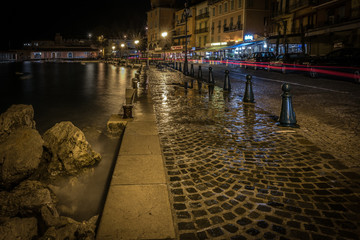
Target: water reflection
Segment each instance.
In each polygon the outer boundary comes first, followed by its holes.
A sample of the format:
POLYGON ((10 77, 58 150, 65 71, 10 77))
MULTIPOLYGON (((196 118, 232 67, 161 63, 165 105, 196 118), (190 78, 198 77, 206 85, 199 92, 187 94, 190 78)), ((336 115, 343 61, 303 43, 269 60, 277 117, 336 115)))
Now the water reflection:
POLYGON ((102 161, 96 169, 86 177, 82 177, 78 181, 64 182, 61 188, 56 188, 64 212, 78 220, 84 220, 98 213, 103 194, 106 181, 117 146, 118 140, 106 137, 106 123, 110 116, 119 112, 124 101, 126 87, 130 85, 129 81, 134 74, 135 70, 102 63, 87 63, 83 65, 79 63, 26 63, 0 64, 0 114, 13 104, 32 104, 35 112, 35 119, 38 131, 42 134, 57 123, 61 121, 70 121, 84 132, 93 149, 102 155, 102 161), (30 74, 31 78, 23 79, 19 77, 25 73, 30 74))

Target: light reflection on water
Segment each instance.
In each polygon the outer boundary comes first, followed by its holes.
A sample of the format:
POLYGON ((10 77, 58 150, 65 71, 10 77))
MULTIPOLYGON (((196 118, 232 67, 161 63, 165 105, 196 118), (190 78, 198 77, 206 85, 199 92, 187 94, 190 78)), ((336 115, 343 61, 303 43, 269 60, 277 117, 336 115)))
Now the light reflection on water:
POLYGON ((125 91, 127 84, 126 80, 131 78, 134 74, 134 70, 117 67, 103 63, 88 63, 85 65, 78 63, 26 63, 8 64, 1 64, 0 67, 0 91, 1 95, 0 112, 4 112, 11 104, 29 104, 33 105, 35 112, 35 118, 38 130, 42 133, 59 121, 69 120, 79 127, 95 126, 104 125, 111 114, 118 113, 123 102, 125 91), (27 77, 22 79, 25 74, 27 77))
POLYGON ((93 149, 102 155, 102 160, 93 172, 75 181, 65 181, 60 188, 55 188, 61 206, 62 214, 70 216, 78 220, 84 220, 98 214, 108 176, 116 151, 118 139, 113 139, 106 136, 106 124, 110 116, 119 112, 124 101, 126 87, 130 85, 129 81, 134 75, 135 70, 102 63, 88 63, 84 65, 79 63, 26 63, 0 64, 0 114, 13 104, 33 104, 37 130, 42 134, 57 123, 63 121, 70 121, 84 132, 93 149))

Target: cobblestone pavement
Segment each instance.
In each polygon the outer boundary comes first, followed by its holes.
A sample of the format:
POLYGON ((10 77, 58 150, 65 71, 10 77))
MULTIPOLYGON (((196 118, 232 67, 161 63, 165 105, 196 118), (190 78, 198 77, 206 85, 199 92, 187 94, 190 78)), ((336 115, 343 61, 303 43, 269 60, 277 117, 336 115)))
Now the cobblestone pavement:
POLYGON ((297 129, 278 127, 268 113, 256 107, 256 104, 245 104, 237 94, 226 94, 219 88, 215 88, 214 95, 209 97, 205 89, 200 95, 196 89, 190 89, 186 92, 184 88, 178 85, 180 76, 177 72, 162 71, 152 68, 148 71, 150 88, 155 109, 163 154, 167 171, 167 177, 178 239, 311 239, 316 240, 339 239, 360 239, 360 180, 359 169, 348 169, 330 154, 320 149, 300 134, 297 129))

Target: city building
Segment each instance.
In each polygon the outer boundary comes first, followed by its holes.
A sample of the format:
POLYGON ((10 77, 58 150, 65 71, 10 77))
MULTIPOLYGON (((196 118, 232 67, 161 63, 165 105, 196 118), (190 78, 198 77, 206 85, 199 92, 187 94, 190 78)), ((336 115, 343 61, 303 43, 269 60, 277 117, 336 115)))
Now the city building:
POLYGON ((175 18, 173 36, 172 41, 173 39, 173 44, 171 48, 172 52, 176 58, 183 57, 182 54, 185 50, 185 44, 187 44, 187 48, 188 52, 193 51, 196 45, 195 30, 195 18, 194 14, 196 11, 196 7, 189 7, 187 11, 188 11, 187 16, 188 16, 186 20, 186 13, 184 8, 176 11, 175 14, 175 18))
POLYGON ((175 10, 174 8, 175 4, 175 0, 151 0, 151 9, 147 13, 147 48, 149 53, 153 55, 156 54, 161 54, 162 51, 170 46, 171 46, 172 32, 174 24, 174 16, 175 10), (161 34, 167 31, 167 36, 164 38, 161 34))
POLYGON ((360 48, 360 0, 341 0, 333 1, 317 0, 313 6, 314 18, 312 23, 305 33, 306 40, 310 46, 310 51, 311 55, 324 55, 333 50, 341 48, 352 47, 360 48))
POLYGON ((200 49, 205 48, 206 44, 210 42, 209 21, 210 16, 209 13, 208 1, 204 1, 194 6, 195 18, 195 37, 196 37, 195 41, 195 45, 196 49, 200 49))
POLYGON ((225 58, 239 58, 243 55, 247 55, 254 51, 262 51, 267 50, 264 44, 266 23, 269 16, 269 0, 209 0, 210 22, 210 42, 208 45, 214 53, 215 57, 219 59, 225 58))

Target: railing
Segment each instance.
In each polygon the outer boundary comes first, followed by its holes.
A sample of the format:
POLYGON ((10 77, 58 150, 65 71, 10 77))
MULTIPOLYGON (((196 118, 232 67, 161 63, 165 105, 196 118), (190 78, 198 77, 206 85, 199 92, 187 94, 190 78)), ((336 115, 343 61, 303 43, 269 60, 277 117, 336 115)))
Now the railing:
POLYGON ((195 18, 196 20, 200 20, 206 18, 210 17, 209 16, 209 12, 204 12, 206 13, 203 13, 199 15, 198 14, 195 18))
POLYGON ((196 29, 195 32, 197 34, 203 33, 207 33, 209 31, 207 27, 206 28, 196 29))
POLYGON ((175 31, 173 36, 176 37, 177 36, 181 36, 185 35, 185 31, 175 31))
POLYGON ((292 11, 299 8, 311 6, 316 5, 318 1, 316 0, 300 0, 302 1, 297 1, 297 2, 289 6, 289 10, 292 11))
POLYGON ((238 24, 226 27, 225 25, 223 31, 226 32, 230 32, 243 30, 243 24, 238 23, 238 24))

